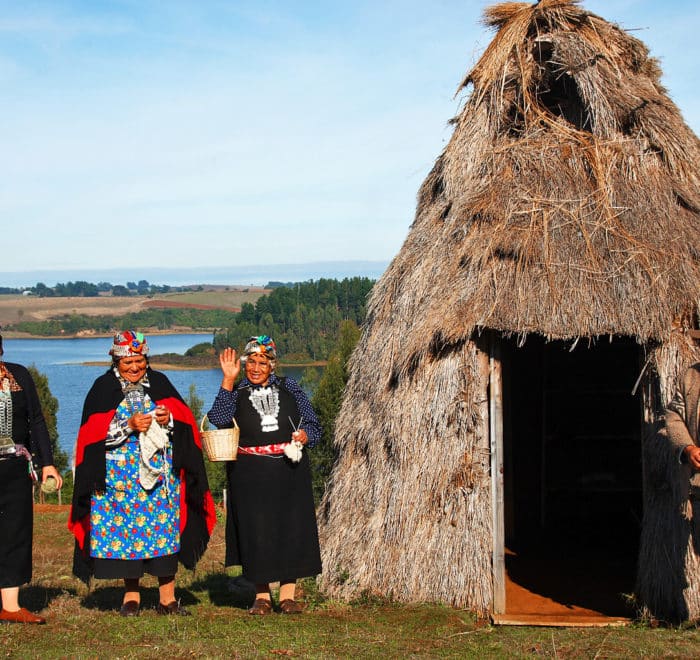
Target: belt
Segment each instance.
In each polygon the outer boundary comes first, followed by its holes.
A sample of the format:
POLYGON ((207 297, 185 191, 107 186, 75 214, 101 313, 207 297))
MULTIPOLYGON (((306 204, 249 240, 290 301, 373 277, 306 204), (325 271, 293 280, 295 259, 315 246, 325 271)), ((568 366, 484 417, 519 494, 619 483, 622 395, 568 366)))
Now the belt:
POLYGON ((240 446, 238 448, 238 454, 256 455, 271 456, 275 456, 284 454, 285 448, 291 443, 286 442, 284 443, 278 443, 266 445, 244 447, 240 446))
POLYGON ((31 455, 25 446, 21 444, 15 444, 15 454, 8 454, 0 457, 0 460, 15 459, 24 459, 27 461, 29 474, 34 482, 38 481, 38 477, 33 464, 31 455))
POLYGON ((4 460, 21 458, 26 459, 28 455, 28 453, 24 445, 18 444, 14 444, 13 448, 12 446, 13 451, 11 452, 0 454, 0 460, 4 460))

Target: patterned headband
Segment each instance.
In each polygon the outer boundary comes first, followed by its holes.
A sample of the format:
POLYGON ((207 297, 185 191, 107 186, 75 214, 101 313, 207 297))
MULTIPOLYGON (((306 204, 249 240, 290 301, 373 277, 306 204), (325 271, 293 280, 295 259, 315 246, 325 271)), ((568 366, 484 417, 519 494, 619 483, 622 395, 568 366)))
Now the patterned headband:
POLYGON ((271 360, 275 362, 277 355, 276 346, 272 338, 266 335, 256 336, 250 337, 244 349, 243 354, 244 357, 255 353, 263 354, 271 360))
POLYGON ((150 350, 145 337, 142 333, 131 330, 128 330, 115 334, 109 354, 116 358, 138 356, 146 356, 150 350))

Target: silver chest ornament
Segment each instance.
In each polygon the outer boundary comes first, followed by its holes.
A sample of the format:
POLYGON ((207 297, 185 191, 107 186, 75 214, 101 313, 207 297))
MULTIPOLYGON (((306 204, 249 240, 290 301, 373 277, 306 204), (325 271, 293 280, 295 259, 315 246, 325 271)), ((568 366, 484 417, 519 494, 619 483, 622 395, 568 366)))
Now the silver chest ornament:
POLYGON ((279 408, 279 390, 275 387, 262 387, 251 391, 250 396, 250 400, 253 407, 259 414, 261 421, 262 432, 270 432, 279 430, 278 420, 279 408))

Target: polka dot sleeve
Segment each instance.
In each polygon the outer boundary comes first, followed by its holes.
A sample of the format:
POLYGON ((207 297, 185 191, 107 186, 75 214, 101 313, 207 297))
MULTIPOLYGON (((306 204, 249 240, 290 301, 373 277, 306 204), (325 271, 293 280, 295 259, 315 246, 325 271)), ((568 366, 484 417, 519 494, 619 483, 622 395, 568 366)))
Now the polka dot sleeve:
POLYGON ((312 448, 318 443, 322 435, 322 428, 310 403, 306 395, 298 384, 294 379, 288 377, 284 379, 284 387, 295 399, 302 421, 301 427, 306 431, 308 438, 308 447, 312 448))
POLYGON ((236 411, 238 396, 237 388, 232 391, 220 388, 211 408, 206 415, 210 422, 218 428, 231 428, 233 425, 232 421, 236 411))

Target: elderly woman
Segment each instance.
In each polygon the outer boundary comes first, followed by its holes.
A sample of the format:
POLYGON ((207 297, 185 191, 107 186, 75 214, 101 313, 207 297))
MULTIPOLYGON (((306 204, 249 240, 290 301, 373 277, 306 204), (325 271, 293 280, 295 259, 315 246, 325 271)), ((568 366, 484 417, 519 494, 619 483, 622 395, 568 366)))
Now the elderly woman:
POLYGON ((249 614, 266 615, 273 612, 269 582, 280 581, 279 607, 283 614, 298 614, 303 609, 295 599, 296 578, 320 574, 321 564, 308 454, 302 447, 312 447, 321 437, 321 428, 305 394, 293 379, 275 375, 276 347, 271 338, 263 335, 249 339, 239 363, 235 350, 228 348, 219 355, 223 378, 220 390, 208 415, 209 420, 219 428, 231 427, 234 416, 240 428, 238 459, 227 464, 228 500, 226 535, 226 565, 242 565, 244 577, 256 585, 256 598, 249 614), (235 386, 241 367, 244 363, 245 377, 235 386))
POLYGON ((139 580, 146 573, 157 576, 159 584, 159 603, 156 610, 159 614, 190 614, 175 598, 175 576, 179 562, 192 569, 205 550, 215 522, 215 511, 205 472, 198 429, 191 412, 165 375, 149 368, 147 356, 149 348, 143 334, 133 331, 125 331, 115 335, 110 354, 113 360, 111 368, 96 380, 86 397, 76 449, 75 486, 69 527, 77 539, 73 573, 87 582, 92 574, 99 579, 124 579, 125 591, 120 612, 121 616, 138 616, 140 607, 139 580))
MULTIPOLYGON (((31 454, 36 454, 43 466, 41 470, 43 484, 50 478, 54 479, 58 488, 62 486, 62 478, 53 465, 53 456, 49 435, 33 379, 26 368, 17 364, 4 362, 0 359, 0 589, 2 601, 1 622, 44 624, 46 620, 18 606, 19 586, 30 581, 32 573, 32 557, 33 511, 32 478, 36 478, 31 454)), ((0 336, 0 356, 3 355, 2 336, 0 336)))

